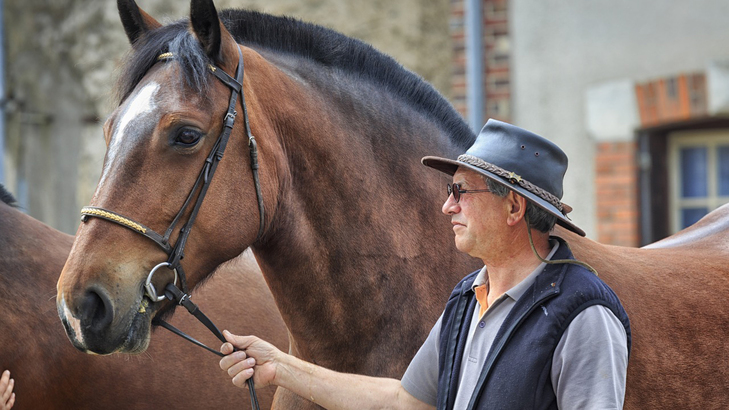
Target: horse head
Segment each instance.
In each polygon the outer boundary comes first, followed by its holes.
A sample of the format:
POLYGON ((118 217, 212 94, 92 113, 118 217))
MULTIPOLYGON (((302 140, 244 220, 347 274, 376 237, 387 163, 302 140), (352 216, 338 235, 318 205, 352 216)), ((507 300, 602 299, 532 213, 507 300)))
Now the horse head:
MULTIPOLYGON (((244 118, 243 96, 230 96, 238 92, 247 93, 248 75, 241 90, 235 79, 244 57, 247 68, 256 64, 255 52, 241 49, 220 20, 211 0, 192 0, 189 23, 185 21, 163 26, 139 8, 133 0, 118 0, 118 7, 123 25, 132 47, 117 86, 120 103, 103 125, 107 149, 101 177, 89 207, 84 209, 84 217, 71 253, 58 282, 58 311, 71 341, 80 350, 100 354, 118 352, 139 353, 148 346, 152 318, 172 308, 170 303, 157 303, 145 288, 162 291, 167 283, 184 279, 191 289, 219 264, 240 254, 260 237, 263 221, 259 201, 275 206, 275 169, 268 165, 271 140, 265 125, 253 130, 262 142, 257 161, 266 173, 262 178, 267 188, 257 197, 252 176, 251 143, 246 135, 248 118, 244 118), (176 253, 177 262, 189 275, 179 279, 177 270, 162 268, 149 275, 152 269, 169 258, 180 243, 189 245, 176 253), (220 145, 227 126, 230 137, 220 145), (194 220, 194 230, 185 222, 194 220), (203 252, 209 247, 216 252, 203 252)), ((256 111, 254 95, 246 95, 249 107, 256 111)))
POLYGON ((296 354, 342 371, 393 376, 400 373, 411 355, 432 326, 452 285, 476 265, 469 256, 452 251, 453 239, 447 217, 439 218, 446 178, 428 172, 419 161, 425 155, 455 156, 471 145, 475 136, 449 102, 421 78, 367 44, 319 26, 291 19, 242 10, 217 11, 209 0, 193 0, 190 20, 162 26, 130 1, 119 1, 119 10, 133 50, 124 63, 116 89, 120 103, 103 127, 108 147, 100 182, 82 223, 58 286, 58 308, 72 342, 81 350, 98 353, 144 351, 153 319, 172 310, 169 301, 156 301, 178 276, 178 286, 193 288, 220 263, 251 247, 291 334, 296 354), (245 69, 243 79, 236 79, 241 54, 245 69), (229 138, 223 138, 231 117, 236 117, 229 138), (218 148, 227 146, 219 163, 218 148), (242 95, 234 98, 242 82, 242 95))

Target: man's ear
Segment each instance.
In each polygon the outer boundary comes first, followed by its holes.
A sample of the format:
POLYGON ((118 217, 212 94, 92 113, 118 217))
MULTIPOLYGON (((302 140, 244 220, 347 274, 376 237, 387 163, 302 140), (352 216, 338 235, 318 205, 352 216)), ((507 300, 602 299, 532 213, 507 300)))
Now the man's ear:
POLYGON ((507 224, 510 226, 514 226, 522 220, 524 219, 526 211, 527 203, 527 199, 520 195, 514 191, 510 191, 506 198, 505 198, 509 212, 507 218, 507 224))

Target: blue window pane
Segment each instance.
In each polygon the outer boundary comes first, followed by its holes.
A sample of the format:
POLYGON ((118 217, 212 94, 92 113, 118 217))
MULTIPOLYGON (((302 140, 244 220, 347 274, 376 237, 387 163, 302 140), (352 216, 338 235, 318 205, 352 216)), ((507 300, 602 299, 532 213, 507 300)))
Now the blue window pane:
POLYGON ((708 192, 707 171, 707 151, 706 147, 691 147, 689 148, 682 148, 680 152, 681 164, 682 196, 685 198, 706 197, 708 192))
POLYGON ((729 146, 718 146, 718 181, 719 187, 718 191, 720 196, 729 196, 729 146))
POLYGON ((682 218, 681 225, 681 229, 685 228, 695 223, 704 216, 708 213, 708 209, 704 207, 705 208, 686 208, 682 209, 681 214, 682 218))

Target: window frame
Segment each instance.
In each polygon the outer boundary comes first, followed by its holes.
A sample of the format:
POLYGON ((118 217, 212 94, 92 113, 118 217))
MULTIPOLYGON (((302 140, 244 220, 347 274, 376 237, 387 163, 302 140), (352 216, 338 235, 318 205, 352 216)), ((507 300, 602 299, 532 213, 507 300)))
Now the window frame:
POLYGON ((681 210, 690 207, 706 207, 709 213, 722 205, 729 202, 729 195, 719 197, 718 186, 719 177, 718 172, 718 146, 729 146, 729 130, 723 129, 711 129, 707 130, 675 131, 668 134, 669 186, 669 215, 670 235, 683 229, 681 225, 681 210), (701 147, 707 149, 707 185, 708 191, 706 198, 682 198, 682 181, 680 157, 680 149, 692 147, 701 147))

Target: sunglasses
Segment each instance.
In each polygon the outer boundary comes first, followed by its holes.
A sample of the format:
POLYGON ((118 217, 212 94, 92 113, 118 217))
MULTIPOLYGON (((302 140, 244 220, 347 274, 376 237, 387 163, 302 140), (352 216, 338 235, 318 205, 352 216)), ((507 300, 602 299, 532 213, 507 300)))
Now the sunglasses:
POLYGON ((483 192, 493 192, 488 189, 476 189, 468 190, 462 189, 460 184, 454 184, 447 184, 447 192, 449 197, 452 194, 456 203, 459 203, 462 194, 468 193, 483 192))

